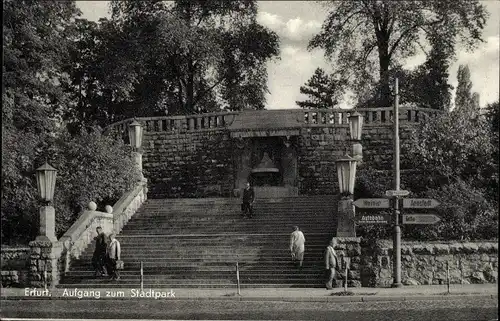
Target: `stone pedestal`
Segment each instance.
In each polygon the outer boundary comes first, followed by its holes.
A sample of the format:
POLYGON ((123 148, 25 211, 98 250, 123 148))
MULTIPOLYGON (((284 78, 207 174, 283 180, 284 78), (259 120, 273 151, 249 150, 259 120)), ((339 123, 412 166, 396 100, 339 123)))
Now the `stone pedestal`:
POLYGON ((138 170, 140 174, 140 179, 141 181, 144 180, 142 162, 142 155, 141 153, 136 151, 137 152, 133 152, 134 161, 135 165, 138 170))
POLYGON ((363 158, 363 149, 361 144, 359 143, 354 143, 352 147, 352 150, 353 158, 357 160, 358 161, 358 165, 362 162, 363 158))
POLYGON ((338 217, 336 236, 339 237, 356 237, 355 228, 355 211, 352 198, 350 197, 344 197, 339 200, 338 206, 337 219, 338 217))
POLYGON ((40 208, 40 234, 41 240, 47 240, 51 242, 56 242, 57 240, 55 233, 55 211, 54 207, 50 206, 44 206, 40 208))
POLYGON ((59 282, 59 271, 58 262, 61 251, 60 244, 51 242, 46 236, 40 236, 34 241, 30 242, 30 264, 28 277, 30 286, 40 288, 45 286, 45 284, 49 287, 55 287, 59 282))
MULTIPOLYGON (((339 260, 338 265, 341 271, 340 271, 344 276, 345 270, 346 265, 347 267, 347 287, 361 287, 361 271, 362 267, 360 263, 361 263, 361 238, 353 237, 335 237, 336 243, 335 249, 337 256, 339 260)), ((338 279, 336 282, 337 287, 343 287, 345 282, 345 276, 342 280, 338 279)))

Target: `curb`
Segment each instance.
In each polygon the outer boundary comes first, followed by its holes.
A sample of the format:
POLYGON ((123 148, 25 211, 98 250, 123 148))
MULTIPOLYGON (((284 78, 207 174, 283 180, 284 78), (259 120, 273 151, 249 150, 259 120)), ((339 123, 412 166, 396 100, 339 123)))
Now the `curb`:
POLYGON ((278 301, 285 302, 337 302, 341 303, 370 302, 419 301, 444 301, 453 300, 465 297, 475 299, 487 299, 498 300, 498 294, 452 294, 448 295, 421 295, 399 296, 342 296, 336 297, 331 295, 319 297, 245 297, 243 296, 219 297, 165 298, 156 299, 152 298, 132 298, 128 297, 120 298, 104 298, 100 299, 90 298, 84 298, 80 299, 75 297, 38 297, 16 296, 1 296, 1 300, 14 300, 18 301, 25 300, 71 300, 80 301, 99 300, 122 301, 133 300, 178 301, 234 301, 247 302, 270 301, 274 302, 278 301))

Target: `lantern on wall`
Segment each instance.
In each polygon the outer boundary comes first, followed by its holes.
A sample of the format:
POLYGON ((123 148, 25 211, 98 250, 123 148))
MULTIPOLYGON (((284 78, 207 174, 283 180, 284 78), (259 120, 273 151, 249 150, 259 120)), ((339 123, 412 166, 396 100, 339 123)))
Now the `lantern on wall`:
POLYGON ((45 202, 50 203, 53 199, 55 187, 56 177, 57 170, 46 162, 46 163, 37 169, 36 170, 36 175, 38 191, 40 198, 45 202))
POLYGON ((142 140, 143 130, 141 124, 136 120, 133 121, 133 122, 129 124, 129 132, 128 130, 130 144, 132 148, 136 149, 140 148, 142 144, 142 140))
POLYGON ((344 158, 338 159, 336 162, 337 172, 338 176, 339 188, 341 195, 354 195, 354 186, 355 182, 356 170, 357 161, 353 158, 346 155, 344 158))
POLYGON ((352 140, 360 141, 361 140, 361 136, 363 123, 363 116, 359 113, 356 111, 348 117, 349 124, 350 128, 350 135, 352 140))

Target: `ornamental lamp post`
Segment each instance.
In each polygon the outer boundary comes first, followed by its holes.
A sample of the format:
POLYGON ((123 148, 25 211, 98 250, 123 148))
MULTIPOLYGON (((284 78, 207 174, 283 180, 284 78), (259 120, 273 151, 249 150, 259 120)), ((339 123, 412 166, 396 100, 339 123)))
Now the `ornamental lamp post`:
POLYGON ((133 150, 132 154, 134 158, 135 164, 140 174, 140 181, 144 180, 142 165, 142 155, 141 151, 143 131, 142 125, 134 118, 134 121, 128 125, 128 131, 130 144, 133 150))
POLYGON ((46 163, 37 169, 36 170, 36 175, 38 191, 40 199, 46 204, 40 208, 40 233, 37 240, 56 242, 57 240, 55 233, 55 211, 54 207, 49 205, 52 202, 54 194, 57 170, 46 162, 46 163))
POLYGON ((345 157, 337 160, 336 163, 338 177, 339 189, 341 197, 339 201, 338 207, 337 237, 355 237, 354 210, 353 199, 356 170, 357 160, 347 155, 345 157))
POLYGON ((138 150, 142 145, 142 138, 143 132, 141 124, 136 120, 135 121, 135 118, 133 122, 129 124, 129 129, 128 133, 129 135, 129 139, 131 146, 134 150, 138 150))
POLYGON ((349 196, 354 194, 354 187, 356 171, 356 165, 357 161, 353 158, 347 155, 343 158, 337 160, 336 163, 338 178, 340 194, 345 196, 349 196))
POLYGON ((350 137, 353 142, 352 150, 354 159, 355 159, 359 162, 363 161, 362 160, 362 146, 360 142, 361 138, 363 123, 363 116, 358 112, 356 111, 348 117, 349 124, 350 128, 350 137))

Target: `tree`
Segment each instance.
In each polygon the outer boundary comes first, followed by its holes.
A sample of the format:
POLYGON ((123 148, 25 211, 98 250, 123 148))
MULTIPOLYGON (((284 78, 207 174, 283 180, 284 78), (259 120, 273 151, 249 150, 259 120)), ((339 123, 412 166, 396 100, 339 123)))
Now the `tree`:
POLYGON ((458 36, 469 50, 479 41, 488 15, 484 6, 477 1, 462 0, 452 1, 400 1, 395 6, 393 1, 385 0, 351 0, 349 1, 329 1, 327 5, 331 8, 330 13, 323 24, 321 32, 313 37, 309 44, 309 49, 323 48, 327 58, 335 58, 338 70, 348 81, 349 87, 355 91, 361 91, 363 87, 376 85, 376 81, 372 75, 373 72, 378 71, 379 94, 378 105, 387 106, 392 103, 389 71, 394 64, 414 54, 423 39, 431 40, 437 33, 440 39, 447 48, 453 51, 458 36), (378 53, 378 59, 373 58, 374 50, 378 53))
POLYGON ((448 82, 450 62, 450 48, 445 48, 446 42, 440 41, 440 37, 435 37, 431 39, 432 46, 425 62, 415 70, 413 77, 412 90, 414 94, 411 100, 420 107, 442 110, 449 110, 451 102, 451 91, 453 88, 448 82))
POLYGON ((311 99, 304 101, 297 101, 296 103, 302 108, 333 108, 339 104, 339 99, 342 95, 343 91, 341 82, 330 75, 327 75, 323 69, 317 68, 312 76, 305 85, 300 87, 300 93, 307 95, 311 99))
POLYGON ((9 130, 21 130, 40 134, 52 131, 56 123, 55 120, 62 115, 69 97, 63 93, 61 84, 68 80, 63 76, 63 67, 69 63, 68 48, 70 43, 68 37, 71 30, 72 20, 80 13, 73 2, 63 1, 4 1, 3 34, 4 62, 3 66, 2 117, 2 128, 9 130))
MULTIPOLYGON (((54 197, 58 237, 73 223, 81 209, 91 200, 98 202, 111 202, 121 195, 134 178, 133 165, 129 150, 121 143, 102 136, 96 131, 82 131, 78 135, 67 133, 63 119, 72 114, 76 119, 80 115, 70 110, 80 102, 70 89, 75 84, 70 81, 72 66, 77 70, 81 66, 72 64, 73 41, 79 36, 75 23, 79 13, 73 1, 4 1, 4 56, 3 75, 4 85, 2 93, 2 190, 1 201, 2 243, 28 243, 38 234, 39 208, 35 175, 35 169, 46 160, 58 169, 57 187, 54 197)), ((91 23, 81 21, 81 27, 93 28, 91 23)), ((81 52, 91 49, 81 46, 81 52)))
MULTIPOLYGON (((256 1, 177 1, 170 5, 162 1, 139 2, 135 1, 111 1, 112 20, 101 20, 97 27, 98 39, 90 41, 98 44, 93 57, 81 65, 85 66, 84 73, 74 74, 75 85, 92 78, 93 73, 98 75, 93 83, 98 85, 98 99, 89 100, 95 96, 84 87, 87 108, 99 112, 87 114, 105 115, 104 125, 112 120, 135 116, 189 114, 222 109, 263 108, 267 86, 266 62, 279 54, 279 42, 276 34, 256 23, 256 1)), ((81 41, 93 38, 86 36, 81 41)))
POLYGON ((480 106, 479 105, 479 93, 471 93, 472 87, 472 83, 470 79, 470 71, 468 65, 460 65, 458 71, 457 76, 458 82, 455 99, 455 109, 467 112, 471 117, 477 115, 478 115, 480 106))

